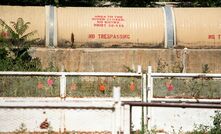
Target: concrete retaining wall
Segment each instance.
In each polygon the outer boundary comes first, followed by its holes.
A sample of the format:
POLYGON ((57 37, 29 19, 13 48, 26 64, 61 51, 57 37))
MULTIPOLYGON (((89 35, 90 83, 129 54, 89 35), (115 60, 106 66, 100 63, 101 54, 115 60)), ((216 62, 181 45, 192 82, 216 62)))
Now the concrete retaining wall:
POLYGON ((129 67, 132 70, 137 70, 137 65, 141 65, 145 71, 148 65, 153 66, 153 70, 155 73, 158 69, 159 72, 184 72, 191 73, 189 72, 200 73, 204 70, 201 69, 208 63, 209 71, 211 73, 221 73, 220 66, 221 68, 221 50, 217 49, 163 49, 100 49, 75 49, 41 48, 32 48, 30 51, 33 57, 39 57, 41 61, 44 68, 48 67, 51 63, 52 64, 60 69, 59 70, 65 69, 66 71, 87 72, 127 72, 129 67))

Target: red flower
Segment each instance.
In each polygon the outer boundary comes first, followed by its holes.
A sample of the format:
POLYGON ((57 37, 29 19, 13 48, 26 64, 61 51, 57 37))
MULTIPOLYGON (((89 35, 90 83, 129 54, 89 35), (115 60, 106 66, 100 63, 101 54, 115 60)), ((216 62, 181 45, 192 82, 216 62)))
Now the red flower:
POLYGON ((167 82, 165 82, 165 85, 168 91, 170 91, 174 90, 174 87, 171 83, 171 81, 167 82))
POLYGON ((53 80, 49 78, 47 81, 48 86, 52 86, 54 82, 53 81, 53 80))
POLYGON ((105 92, 106 87, 102 84, 99 86, 99 90, 103 92, 104 90, 105 92))
POLYGON ((37 87, 38 89, 42 89, 43 88, 43 84, 40 82, 38 82, 37 87))
POLYGON ((171 84, 170 83, 167 87, 167 90, 170 91, 174 90, 174 86, 171 84))
POLYGON ((9 37, 8 36, 8 33, 3 31, 2 33, 1 31, 1 36, 5 38, 9 37))
POLYGON ((77 89, 77 85, 75 83, 71 83, 70 86, 71 91, 72 90, 76 90, 77 89))
POLYGON ((135 90, 135 84, 136 83, 132 82, 130 84, 130 90, 133 91, 135 90))

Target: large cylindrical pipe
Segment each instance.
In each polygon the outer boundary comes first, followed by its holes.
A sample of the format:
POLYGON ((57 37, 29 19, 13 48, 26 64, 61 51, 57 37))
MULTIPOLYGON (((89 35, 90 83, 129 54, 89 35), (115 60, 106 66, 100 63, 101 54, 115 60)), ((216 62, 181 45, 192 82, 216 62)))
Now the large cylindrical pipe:
POLYGON ((81 7, 75 8, 68 7, 68 8, 57 8, 58 30, 58 43, 60 44, 67 45, 64 43, 74 43, 78 47, 90 45, 102 45, 102 47, 112 47, 116 46, 123 47, 164 47, 164 20, 163 13, 161 8, 79 8, 81 7))
POLYGON ((28 6, 24 7, 18 6, 0 6, 0 18, 8 23, 11 21, 15 21, 20 17, 31 23, 28 32, 35 30, 38 30, 38 37, 44 41, 46 46, 57 46, 57 43, 62 46, 73 45, 77 47, 147 47, 164 48, 162 47, 171 48, 181 48, 185 47, 190 48, 221 48, 221 9, 219 8, 162 8, 88 8, 74 7, 58 8, 50 6, 42 7, 32 7, 28 6))
POLYGON ((177 43, 176 47, 199 48, 220 48, 221 46, 221 9, 219 8, 173 8, 175 17, 177 43))

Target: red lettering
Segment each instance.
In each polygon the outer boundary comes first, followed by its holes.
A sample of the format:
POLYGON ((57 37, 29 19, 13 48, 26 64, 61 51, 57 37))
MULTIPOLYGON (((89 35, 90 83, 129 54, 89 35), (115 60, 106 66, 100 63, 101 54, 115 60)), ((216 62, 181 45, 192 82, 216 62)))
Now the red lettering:
POLYGON ((120 28, 124 27, 123 20, 124 22, 124 20, 123 16, 117 16, 119 15, 114 16, 108 15, 109 16, 97 15, 93 17, 92 16, 93 26, 96 27, 116 27, 120 28))
MULTIPOLYGON (((98 34, 98 38, 101 39, 130 39, 130 35, 124 34, 98 34)), ((95 36, 94 35, 94 37, 95 37, 95 36)))
POLYGON ((221 34, 219 34, 218 37, 219 41, 221 37, 221 34))
POLYGON ((94 24, 95 27, 106 27, 106 24, 94 24))
POLYGON ((119 27, 123 27, 125 26, 121 24, 120 26, 119 24, 119 27))
POLYGON ((88 37, 90 39, 95 39, 95 34, 89 34, 88 37))
POLYGON ((208 39, 215 39, 215 35, 208 35, 208 39))
POLYGON ((103 23, 103 21, 97 21, 97 23, 103 23))

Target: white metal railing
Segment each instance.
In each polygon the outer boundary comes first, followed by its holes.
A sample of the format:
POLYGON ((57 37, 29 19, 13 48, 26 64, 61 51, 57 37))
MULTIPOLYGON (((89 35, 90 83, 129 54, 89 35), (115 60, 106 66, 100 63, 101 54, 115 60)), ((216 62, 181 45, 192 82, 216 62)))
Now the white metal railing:
POLYGON ((204 101, 213 102, 220 102, 221 100, 219 99, 212 99, 214 100, 208 99, 174 99, 168 98, 164 99, 160 98, 154 98, 153 95, 153 90, 154 85, 153 84, 153 80, 154 78, 165 77, 174 77, 197 78, 209 77, 210 78, 221 78, 221 74, 217 74, 197 73, 156 73, 152 72, 152 68, 150 65, 148 68, 147 74, 142 74, 142 72, 138 71, 137 73, 123 72, 10 72, 12 71, 4 72, 0 72, 0 76, 55 76, 60 77, 60 97, 65 99, 66 95, 66 77, 69 76, 90 76, 109 77, 113 76, 126 77, 141 77, 142 79, 142 87, 143 93, 142 91, 143 96, 143 100, 148 102, 155 101, 179 101, 197 102, 201 101, 206 102, 204 101))
POLYGON ((173 98, 175 99, 169 98, 154 98, 153 93, 154 89, 153 80, 155 78, 170 77, 191 78, 221 78, 221 74, 217 74, 201 73, 153 73, 152 71, 152 67, 150 66, 148 66, 147 79, 148 77, 147 88, 148 92, 147 99, 148 102, 156 101, 173 102, 198 102, 219 103, 221 102, 221 99, 191 99, 179 98, 181 99, 173 98))
MULTIPOLYGON (((221 74, 194 73, 156 73, 152 72, 152 68, 153 67, 149 66, 146 74, 143 74, 140 70, 136 73, 132 73, 126 72, 128 73, 120 72, 0 72, 0 76, 51 76, 60 77, 60 97, 46 98, 42 99, 38 97, 28 97, 27 101, 23 101, 27 99, 27 98, 11 97, 0 97, 0 102, 5 102, 0 104, 0 106, 5 107, 9 106, 10 107, 14 107, 18 106, 25 107, 45 107, 49 106, 59 108, 64 108, 62 107, 70 108, 77 107, 81 108, 92 107, 96 108, 112 109, 113 107, 113 97, 110 101, 109 105, 98 105, 94 103, 91 103, 94 105, 85 105, 78 103, 77 105, 77 103, 73 105, 71 101, 68 101, 68 98, 64 99, 66 96, 66 77, 69 76, 90 76, 109 77, 113 76, 124 77, 139 77, 141 78, 142 94, 143 98, 141 99, 145 102, 200 102, 217 103, 221 103, 221 99, 192 99, 178 98, 180 99, 174 98, 175 99, 169 98, 154 98, 153 93, 154 89, 153 80, 155 78, 172 77, 195 78, 221 78, 221 74), (42 104, 44 103, 40 103, 45 100, 48 102, 43 105, 42 104), (27 103, 28 99, 32 101, 32 103, 27 103), (17 102, 15 103, 10 103, 12 102, 17 102)), ((151 120, 148 121, 149 112, 151 111, 151 107, 146 107, 148 108, 144 108, 144 120, 144 124, 148 124, 149 126, 151 120)), ((118 102, 117 106, 120 110, 120 106, 118 102)), ((120 118, 121 114, 117 116, 120 118)), ((128 116, 124 116, 125 119, 128 116)), ((120 113, 119 111, 117 112, 120 113)))
MULTIPOLYGON (((144 99, 143 97, 144 102, 190 102, 215 103, 221 103, 221 98, 219 99, 196 99, 174 98, 154 98, 153 94, 154 90, 153 79, 156 78, 174 77, 191 78, 221 78, 221 74, 217 74, 201 73, 156 73, 152 72, 152 67, 150 66, 148 66, 147 73, 147 86, 146 90, 148 91, 143 91, 144 95, 145 93, 144 99), (147 96, 146 94, 147 92, 147 96)), ((148 117, 151 117, 151 108, 149 107, 145 107, 143 112, 147 114, 144 114, 144 125, 146 125, 150 130, 151 118, 148 117)))
MULTIPOLYGON (((90 99, 86 100, 89 102, 79 101, 78 99, 77 103, 73 103, 73 100, 65 99, 66 95, 66 77, 69 76, 97 76, 102 77, 106 76, 127 77, 142 77, 143 74, 139 72, 137 73, 127 73, 115 72, 111 73, 101 72, 0 72, 0 76, 51 76, 60 77, 60 97, 61 99, 57 98, 59 97, 45 98, 44 99, 37 97, 27 97, 23 98, 19 97, 0 97, 0 108, 36 108, 59 109, 93 109, 112 110, 112 119, 113 117, 112 132, 113 134, 117 134, 117 131, 122 131, 123 127, 122 117, 120 93, 120 87, 113 87, 113 97, 104 103, 103 100, 96 100, 90 99)), ((65 131, 65 126, 61 126, 61 132, 65 131)))
MULTIPOLYGON (((112 127, 113 125, 112 132, 113 134, 117 134, 117 131, 123 131, 125 122, 124 124, 122 117, 123 117, 123 113, 121 109, 121 104, 120 93, 115 91, 120 89, 118 88, 113 89, 113 96, 112 98, 98 99, 89 98, 85 100, 77 99, 77 101, 74 99, 66 98, 66 85, 67 79, 66 81, 67 76, 88 76, 109 77, 140 77, 142 81, 143 80, 142 78, 146 76, 146 74, 142 74, 141 69, 142 68, 138 67, 138 71, 136 73, 132 73, 128 72, 127 73, 121 72, 10 72, 12 71, 6 72, 0 72, 0 76, 50 76, 59 77, 60 79, 60 97, 46 97, 42 98, 38 97, 0 97, 0 108, 34 108, 61 109, 93 109, 112 110, 113 122, 112 127), (73 103, 76 101, 78 103, 73 103)), ((146 83, 147 82, 142 82, 141 81, 142 85, 140 85, 145 87, 146 83)), ((147 90, 143 89, 141 89, 145 91, 147 90)), ((64 129, 64 125, 62 129, 60 130, 64 129)))
POLYGON ((142 73, 141 72, 133 73, 127 72, 129 73, 121 72, 13 72, 9 71, 7 72, 0 72, 0 76, 55 76, 60 77, 60 96, 61 98, 65 98, 66 96, 66 77, 69 76, 91 76, 108 77, 112 76, 121 77, 142 77, 142 73))
MULTIPOLYGON (((173 98, 156 98, 153 96, 154 88, 153 79, 156 78, 174 77, 183 78, 221 78, 221 74, 217 74, 199 73, 156 73, 152 72, 152 67, 148 65, 147 74, 142 76, 143 82, 143 99, 144 105, 146 101, 147 103, 158 102, 165 102, 163 103, 170 102, 191 102, 213 103, 221 103, 221 99, 191 99, 179 98, 181 99, 173 98)), ((144 114, 143 118, 144 126, 147 126, 147 130, 148 128, 150 131, 152 120, 151 109, 153 108, 145 106, 143 109, 144 114)), ((131 125, 130 126, 131 120, 131 114, 132 105, 124 105, 125 113, 125 120, 127 120, 127 129, 125 129, 127 133, 130 133, 131 125), (130 116, 130 118, 126 118, 129 116, 130 116)), ((137 106, 142 106, 138 104, 137 106)), ((182 104, 183 103, 179 104, 182 105, 182 104)))
MULTIPOLYGON (((113 122, 112 127, 113 125, 112 132, 113 134, 117 134, 117 131, 122 131, 124 128, 124 123, 121 116, 122 116, 120 94, 121 93, 117 92, 113 88, 113 97, 109 99, 109 98, 99 100, 99 99, 94 100, 93 98, 91 99, 87 99, 87 101, 92 103, 85 103, 85 101, 80 99, 77 100, 77 103, 72 103, 75 101, 74 99, 66 98, 66 77, 69 76, 88 76, 109 77, 140 77, 142 81, 143 80, 142 78, 146 76, 144 73, 143 75, 139 66, 138 69, 137 73, 133 73, 127 72, 128 73, 120 72, 9 72, 0 72, 0 76, 51 76, 60 77, 60 97, 45 98, 33 97, 27 97, 23 98, 19 97, 0 97, 0 108, 45 108, 54 109, 52 108, 59 109, 57 108, 64 109, 99 109, 108 110, 112 109, 114 111, 113 114, 113 122), (105 100, 105 103, 100 103, 105 100)), ((141 81, 142 85, 146 85, 146 82, 142 82, 141 81)), ((143 89, 141 89, 145 91, 147 90, 143 89)), ((119 90, 119 88, 116 89, 119 90)))

